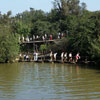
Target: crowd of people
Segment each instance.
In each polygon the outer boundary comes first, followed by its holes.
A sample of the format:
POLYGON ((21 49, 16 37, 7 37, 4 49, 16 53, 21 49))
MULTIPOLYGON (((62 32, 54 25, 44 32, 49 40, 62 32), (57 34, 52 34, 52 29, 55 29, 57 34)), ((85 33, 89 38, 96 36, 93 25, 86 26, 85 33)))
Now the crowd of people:
POLYGON ((57 35, 57 37, 55 37, 51 34, 49 35, 45 34, 41 36, 37 35, 34 35, 30 37, 29 36, 25 37, 22 35, 20 38, 19 36, 19 41, 22 42, 27 41, 27 42, 31 41, 42 40, 44 40, 42 41, 47 40, 60 39, 66 36, 65 33, 60 33, 60 31, 57 35))
MULTIPOLYGON (((69 54, 66 52, 62 52, 60 56, 61 57, 58 56, 58 55, 57 51, 56 53, 54 53, 51 51, 49 55, 49 58, 51 58, 47 60, 54 61, 60 60, 56 58, 58 58, 59 57, 59 59, 60 57, 61 62, 74 62, 72 63, 76 62, 74 63, 78 62, 78 61, 80 58, 80 54, 78 53, 74 56, 72 56, 72 52, 69 53, 69 54)), ((40 53, 35 51, 31 56, 28 54, 23 54, 23 55, 21 54, 19 55, 21 60, 22 59, 25 61, 30 61, 31 60, 38 61, 41 56, 41 54, 40 53)))
POLYGON ((29 53, 27 53, 21 54, 20 52, 19 57, 19 61, 28 61, 32 60, 37 61, 38 59, 38 52, 34 52, 33 55, 29 53))
MULTIPOLYGON (((45 34, 41 36, 35 35, 34 35, 31 37, 27 36, 26 39, 23 35, 20 39, 21 42, 27 41, 28 43, 30 41, 41 40, 45 41, 46 40, 51 40, 55 39, 52 34, 50 35, 45 34)), ((71 51, 69 54, 66 52, 62 52, 60 58, 62 62, 76 62, 80 59, 80 55, 78 52, 77 54, 73 56, 71 51)), ((30 57, 29 54, 24 54, 23 56, 24 60, 28 60, 27 61, 31 59, 35 60, 33 61, 38 61, 38 60, 40 53, 35 51, 32 56, 34 57, 30 57)), ((53 53, 51 50, 49 57, 50 55, 50 61, 55 61, 59 59, 57 59, 59 55, 56 51, 56 53, 53 53)), ((67 35, 65 33, 61 33, 59 32, 56 37, 56 39, 61 39, 67 35)), ((20 58, 22 58, 22 55, 20 55, 20 58)))
MULTIPOLYGON (((62 52, 60 57, 62 62, 78 62, 78 61, 80 58, 80 54, 78 53, 74 56, 72 56, 72 52, 69 53, 69 54, 66 52, 62 52)), ((50 60, 52 61, 56 61, 57 57, 57 52, 55 53, 54 54, 51 50, 50 55, 50 60)))

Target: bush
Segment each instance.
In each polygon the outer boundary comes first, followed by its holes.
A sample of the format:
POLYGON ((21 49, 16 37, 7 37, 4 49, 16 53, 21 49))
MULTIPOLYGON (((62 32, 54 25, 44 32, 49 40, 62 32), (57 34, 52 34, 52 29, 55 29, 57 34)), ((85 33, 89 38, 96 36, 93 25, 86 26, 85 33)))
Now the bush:
POLYGON ((0 38, 0 62, 3 62, 1 63, 14 60, 18 54, 19 50, 18 40, 17 36, 12 35, 14 34, 11 34, 7 35, 1 35, 0 38))

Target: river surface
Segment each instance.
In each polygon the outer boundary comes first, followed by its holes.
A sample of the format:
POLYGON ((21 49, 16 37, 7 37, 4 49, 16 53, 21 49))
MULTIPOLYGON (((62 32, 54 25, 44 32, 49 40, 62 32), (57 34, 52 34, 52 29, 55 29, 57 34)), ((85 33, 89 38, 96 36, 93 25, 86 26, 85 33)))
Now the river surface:
POLYGON ((14 63, 12 64, 0 64, 0 100, 100 100, 100 70, 92 69, 93 68, 84 67, 76 65, 61 64, 47 63, 14 63))

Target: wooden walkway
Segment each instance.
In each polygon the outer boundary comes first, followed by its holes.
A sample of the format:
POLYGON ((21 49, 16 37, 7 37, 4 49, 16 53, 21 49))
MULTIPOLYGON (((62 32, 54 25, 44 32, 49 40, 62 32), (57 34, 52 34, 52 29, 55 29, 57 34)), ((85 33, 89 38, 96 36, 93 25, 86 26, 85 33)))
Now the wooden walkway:
POLYGON ((49 60, 36 60, 38 61, 30 60, 19 60, 19 62, 34 62, 43 63, 41 62, 49 63, 53 63, 51 62, 56 63, 70 63, 74 64, 74 62, 65 61, 63 62, 60 60, 53 61, 49 60))
POLYGON ((37 43, 46 43, 55 42, 57 39, 53 40, 43 40, 45 41, 41 40, 29 41, 25 41, 20 43, 26 44, 28 44, 32 43, 30 44, 37 43))
POLYGON ((17 62, 29 62, 42 63, 56 63, 69 64, 76 64, 89 65, 95 65, 95 62, 93 61, 86 61, 88 62, 82 61, 75 62, 63 61, 63 62, 60 60, 52 61, 45 59, 47 60, 40 60, 42 59, 36 61, 32 60, 20 60, 17 62))

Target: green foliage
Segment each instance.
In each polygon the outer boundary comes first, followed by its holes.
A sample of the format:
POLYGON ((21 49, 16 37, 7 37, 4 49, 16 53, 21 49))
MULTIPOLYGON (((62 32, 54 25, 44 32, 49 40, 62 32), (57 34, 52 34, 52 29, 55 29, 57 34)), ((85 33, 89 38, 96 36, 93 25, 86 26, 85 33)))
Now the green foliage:
POLYGON ((47 45, 44 44, 40 46, 40 50, 43 51, 47 49, 47 45))
POLYGON ((6 14, 8 15, 5 14, 1 16, 3 16, 0 22, 0 62, 5 62, 14 60, 18 54, 19 50, 18 40, 18 36, 16 33, 16 35, 12 33, 13 31, 11 30, 13 30, 11 26, 11 18, 9 17, 11 13, 10 11, 6 14))
POLYGON ((71 14, 73 15, 77 15, 77 16, 81 14, 83 11, 84 9, 85 11, 86 7, 85 3, 82 3, 81 7, 79 4, 81 2, 78 0, 54 0, 53 5, 54 5, 54 9, 56 9, 57 10, 59 14, 61 19, 63 19, 67 16, 71 14))
POLYGON ((28 34, 29 36, 30 30, 29 26, 24 24, 21 22, 15 22, 12 26, 12 27, 14 31, 14 33, 21 34, 22 36, 22 34, 26 37, 28 34))
POLYGON ((70 51, 68 47, 69 45, 69 39, 68 38, 64 38, 62 39, 59 41, 60 40, 56 40, 56 44, 50 45, 49 44, 49 48, 48 46, 49 50, 53 50, 51 51, 61 53, 63 50, 63 52, 70 51))
POLYGON ((13 35, 14 34, 6 34, 8 35, 4 35, 0 36, 0 62, 5 62, 14 60, 18 54, 19 50, 18 41, 18 37, 13 35))
POLYGON ((97 40, 96 38, 91 44, 92 49, 91 50, 92 58, 96 59, 100 59, 100 35, 97 40))
POLYGON ((49 26, 50 28, 50 23, 46 21, 43 21, 37 20, 33 25, 31 32, 31 34, 40 35, 41 36, 45 34, 49 34, 50 33, 49 26))
POLYGON ((42 44, 41 46, 40 44, 40 52, 41 50, 43 54, 47 49, 47 45, 46 44, 42 44))

